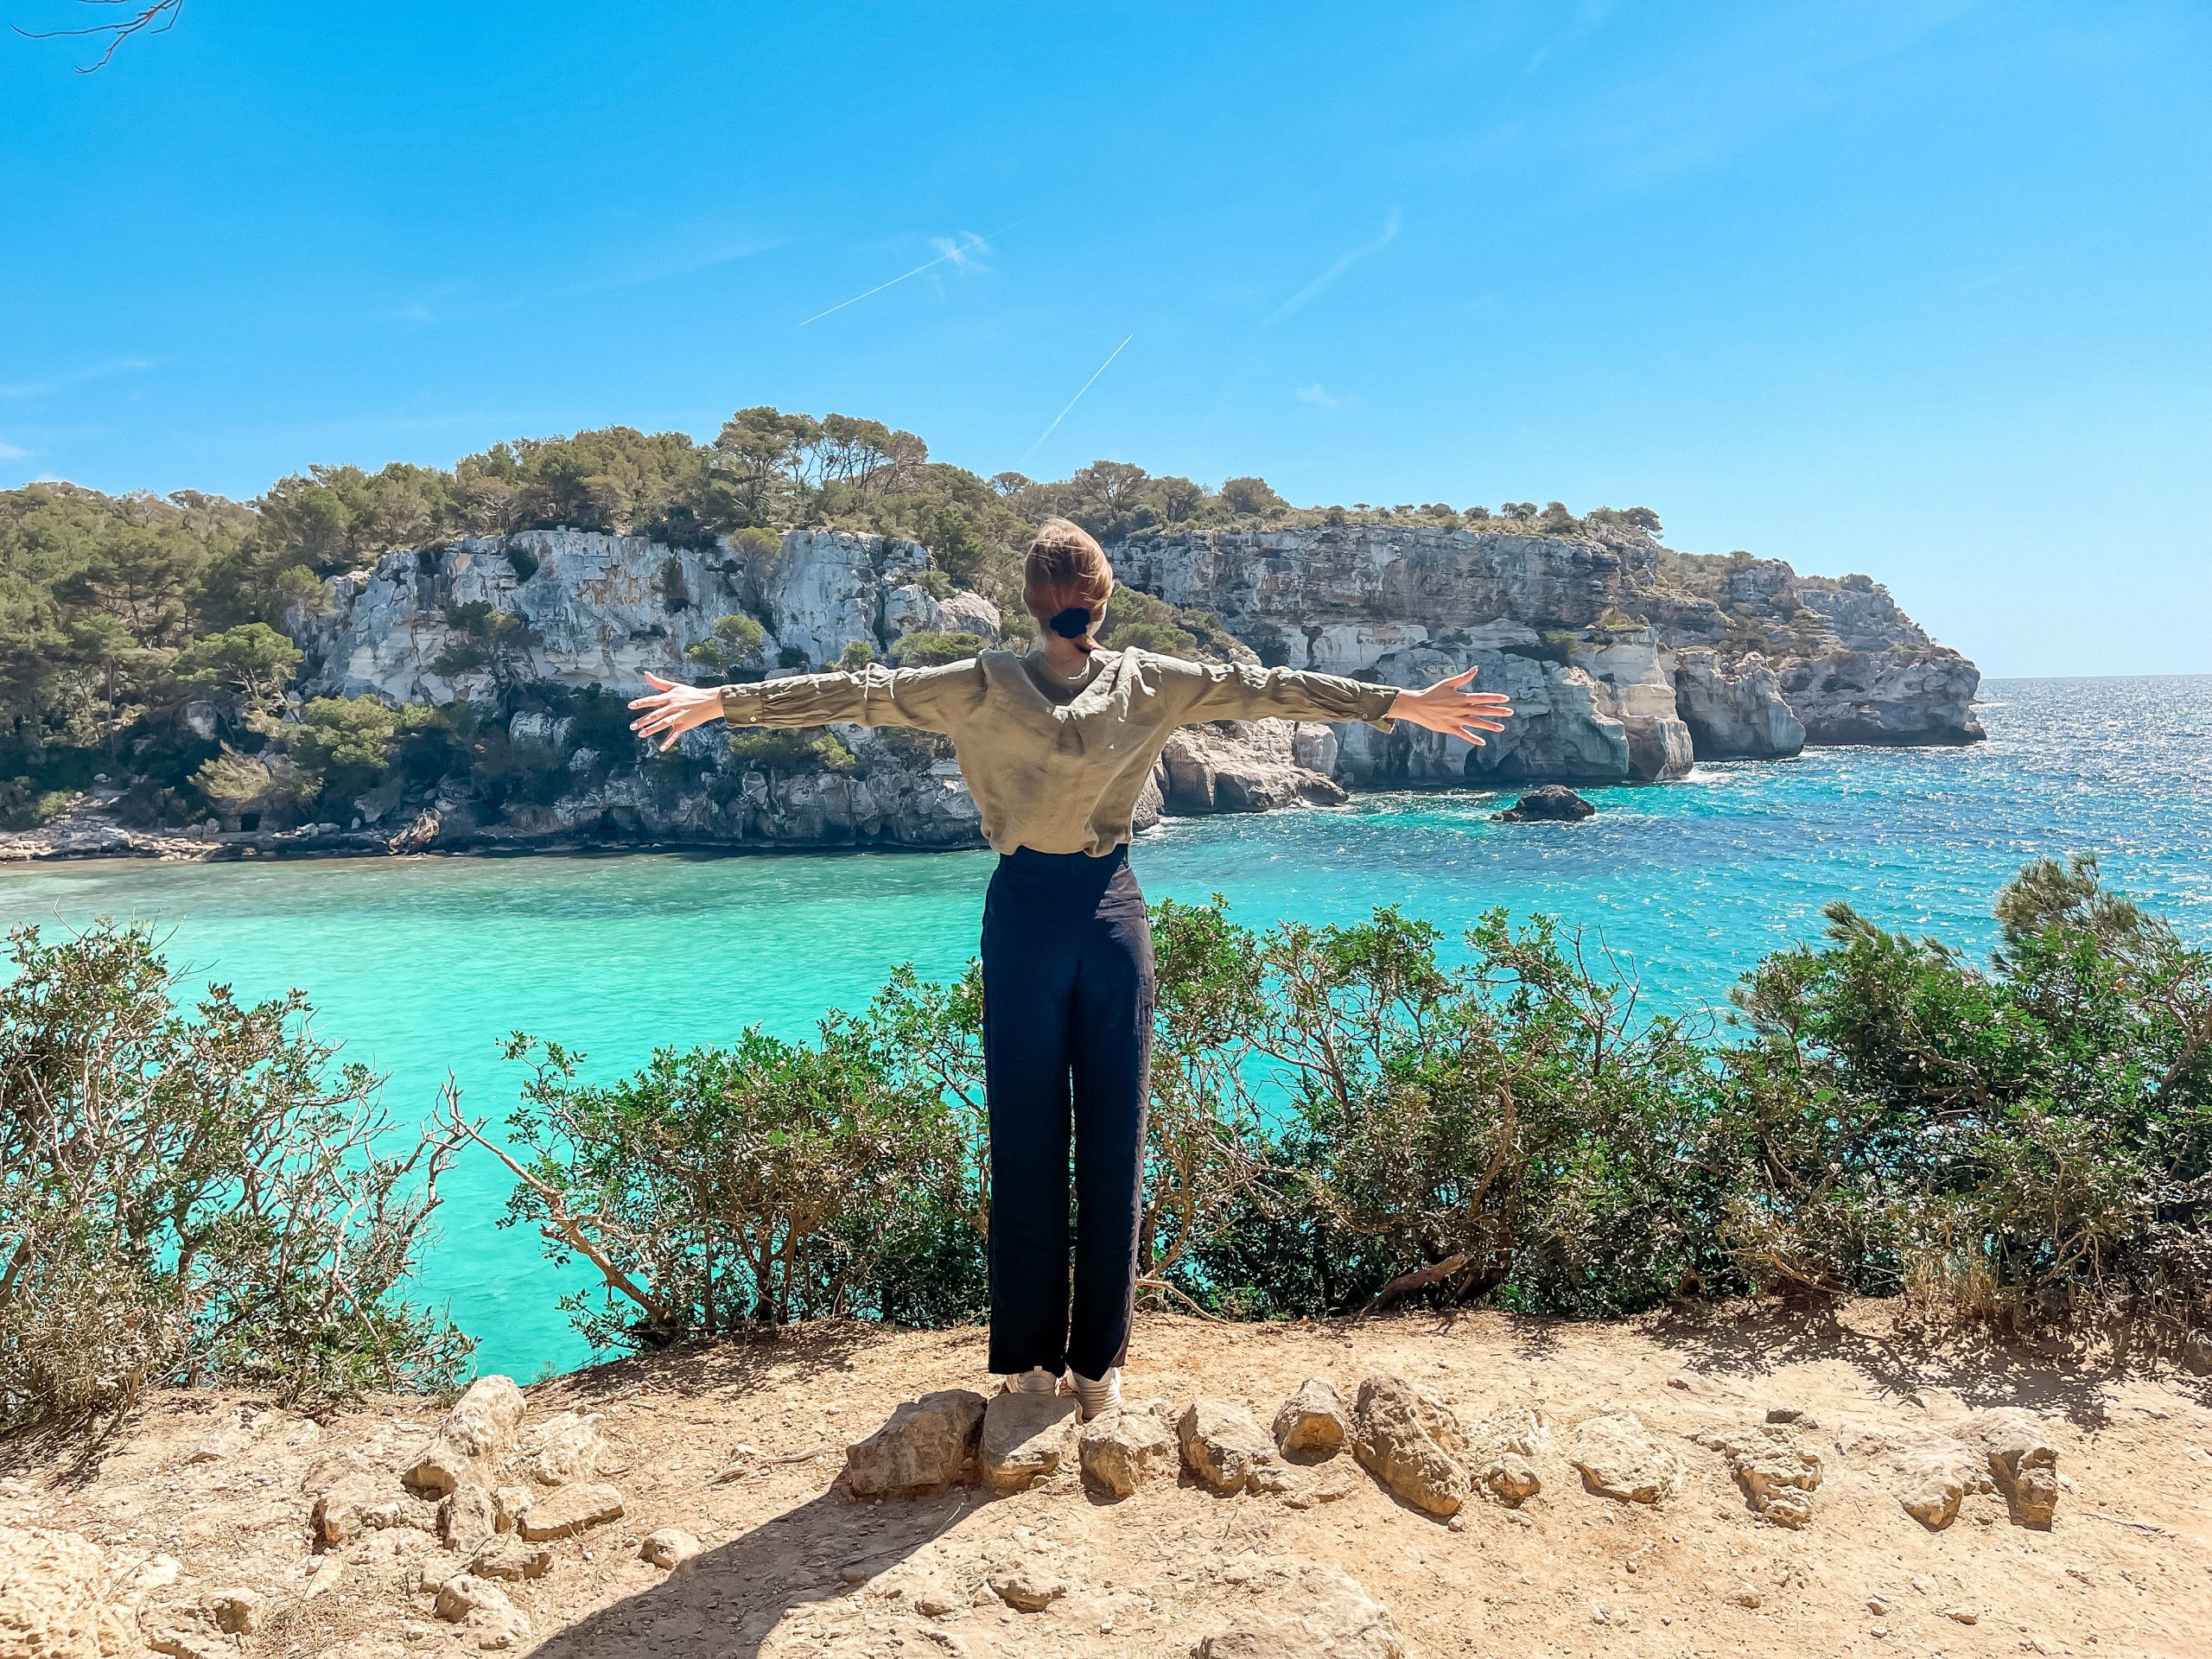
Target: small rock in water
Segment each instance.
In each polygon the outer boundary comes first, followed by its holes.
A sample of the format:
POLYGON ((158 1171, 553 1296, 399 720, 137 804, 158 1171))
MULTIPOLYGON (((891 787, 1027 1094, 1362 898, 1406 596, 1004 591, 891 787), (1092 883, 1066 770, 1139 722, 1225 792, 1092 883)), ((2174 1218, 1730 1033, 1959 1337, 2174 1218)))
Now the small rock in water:
POLYGON ((1598 810, 1572 789, 1560 785, 1544 785, 1522 796, 1512 808, 1492 816, 1497 821, 1515 823, 1531 822, 1576 822, 1594 815, 1598 810))

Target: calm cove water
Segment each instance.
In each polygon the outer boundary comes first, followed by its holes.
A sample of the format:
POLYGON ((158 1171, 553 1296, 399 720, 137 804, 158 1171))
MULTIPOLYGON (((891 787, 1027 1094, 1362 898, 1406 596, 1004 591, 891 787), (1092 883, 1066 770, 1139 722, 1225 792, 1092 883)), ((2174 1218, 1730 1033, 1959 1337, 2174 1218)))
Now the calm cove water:
MULTIPOLYGON (((2171 915, 2191 937, 2212 936, 2212 677, 1992 682, 1984 688, 1989 743, 1967 750, 1821 750, 1791 762, 1709 766, 1675 785, 1589 791, 1600 816, 1580 825, 1498 825, 1492 793, 1368 796, 1338 810, 1171 823, 1140 842, 1134 861, 1149 894, 1197 900, 1218 891, 1244 920, 1353 921, 1390 902, 1455 930, 1488 906, 1548 912, 1599 933, 1653 994, 1675 1007, 1721 1004, 1736 977, 1765 951, 1818 932, 1821 906, 1845 898, 1884 923, 1984 947, 1995 888, 2034 855, 2094 851, 2112 880, 2171 915)), ((656 1045, 722 1042, 748 1023, 799 1036, 829 1007, 861 1003, 897 963, 951 974, 974 953, 988 853, 376 860, 210 867, 96 862, 0 868, 0 919, 10 925, 149 917, 172 931, 171 960, 254 997, 301 986, 315 1001, 320 1030, 390 1076, 385 1096, 397 1115, 429 1114, 449 1068, 474 1110, 503 1116, 518 1079, 494 1051, 512 1029, 552 1036, 587 1051, 595 1077, 637 1065, 656 1045)), ((575 1280, 545 1265, 532 1236, 497 1229, 505 1172, 483 1156, 456 1169, 423 1284, 480 1343, 479 1366, 524 1376, 588 1357, 552 1303, 575 1280)))

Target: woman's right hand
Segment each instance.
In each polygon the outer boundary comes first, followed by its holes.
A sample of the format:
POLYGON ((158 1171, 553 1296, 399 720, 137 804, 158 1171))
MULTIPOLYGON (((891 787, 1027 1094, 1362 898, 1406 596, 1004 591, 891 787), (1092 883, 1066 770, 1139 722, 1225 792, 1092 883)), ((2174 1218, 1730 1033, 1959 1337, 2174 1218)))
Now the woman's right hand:
POLYGON ((650 740, 665 732, 666 735, 657 746, 662 753, 672 747, 683 733, 721 716, 722 709, 718 689, 694 687, 664 679, 648 672, 645 676, 655 692, 632 701, 628 707, 647 711, 632 722, 631 730, 650 740))

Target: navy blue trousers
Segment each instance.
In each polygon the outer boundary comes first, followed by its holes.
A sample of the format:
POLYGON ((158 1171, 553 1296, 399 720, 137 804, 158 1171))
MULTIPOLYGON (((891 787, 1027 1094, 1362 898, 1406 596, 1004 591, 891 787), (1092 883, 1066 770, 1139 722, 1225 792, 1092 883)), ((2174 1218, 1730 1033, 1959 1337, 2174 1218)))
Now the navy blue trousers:
POLYGON ((983 922, 984 1037, 991 1166, 989 1370, 1000 1373, 1068 1368, 1094 1380, 1123 1360, 1128 1339, 1137 1260, 1145 1116, 1154 995, 1153 955, 1147 909, 1122 847, 1105 858, 1018 850, 1001 858, 988 887, 983 922), (1070 1276, 1070 1142, 1074 1166, 1073 1275, 1070 1276))

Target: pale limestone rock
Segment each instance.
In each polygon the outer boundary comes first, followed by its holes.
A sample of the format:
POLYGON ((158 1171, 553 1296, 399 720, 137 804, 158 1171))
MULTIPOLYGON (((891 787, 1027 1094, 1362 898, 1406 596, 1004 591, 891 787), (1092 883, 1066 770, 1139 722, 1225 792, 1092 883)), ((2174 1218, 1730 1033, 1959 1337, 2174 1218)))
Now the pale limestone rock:
POLYGON ((484 1542, 471 1554, 466 1571, 481 1579, 509 1580, 541 1578, 550 1571, 553 1561, 552 1551, 542 1546, 530 1545, 512 1533, 497 1535, 484 1542))
POLYGON ((106 1600, 103 1557, 99 1547, 75 1532, 0 1526, 0 1653, 15 1659, 112 1659, 136 1651, 138 1641, 125 1614, 106 1600))
POLYGON ((1270 720, 1185 727, 1169 738, 1161 753, 1165 810, 1181 816, 1267 811, 1297 804, 1338 804, 1348 798, 1343 787, 1321 772, 1306 768, 1295 760, 1294 728, 1287 721, 1270 720))
POLYGON ((913 1496, 965 1481, 972 1473, 980 1443, 986 1406, 982 1396, 968 1389, 938 1391, 900 1404, 881 1427, 847 1448, 845 1478, 849 1488, 859 1497, 913 1496))
POLYGON ((1656 1505, 1676 1495, 1681 1490, 1681 1466, 1675 1454, 1657 1440, 1633 1414, 1624 1411, 1596 1415, 1576 1427, 1565 1450, 1568 1460, 1580 1471, 1586 1487, 1595 1495, 1656 1505))
POLYGON ((1324 1377, 1308 1379, 1278 1409, 1272 1425, 1275 1445, 1283 1456, 1315 1459, 1329 1457, 1342 1450, 1349 1439, 1348 1408, 1340 1391, 1324 1377))
POLYGON ((1461 1428, 1449 1408, 1401 1377, 1376 1372, 1363 1379, 1358 1389, 1353 1417, 1353 1449, 1361 1465, 1397 1497, 1432 1515, 1446 1517, 1457 1513, 1471 1494, 1471 1483, 1463 1459, 1467 1449, 1461 1428))
POLYGON ((1806 731, 1783 696, 1778 678, 1760 653, 1750 652, 1731 669, 1723 665, 1719 652, 1711 647, 1691 647, 1673 654, 1673 682, 1677 709, 1689 730, 1697 760, 1784 758, 1798 753, 1805 745, 1806 731))
POLYGON ((518 1530, 524 1541, 537 1542, 569 1537, 621 1517, 626 1505, 621 1494, 613 1486, 594 1483, 582 1483, 556 1489, 533 1499, 520 1515, 518 1530))
POLYGON ((1179 1416, 1179 1433, 1182 1460, 1199 1481, 1217 1493, 1230 1495, 1244 1490, 1254 1471, 1273 1460, 1276 1452, 1272 1439, 1243 1408, 1222 1401, 1201 1399, 1188 1406, 1179 1416))
POLYGON ((657 1529, 642 1541, 639 1552, 640 1559, 657 1567, 671 1570, 701 1554, 702 1547, 696 1536, 683 1529, 671 1527, 657 1529))
POLYGON ((987 1575, 988 1586, 1009 1606, 1024 1612, 1039 1612, 1067 1594, 1070 1587, 1065 1579, 1033 1562, 995 1569, 987 1575))
POLYGON ((602 1418, 599 1414, 584 1414, 571 1410, 563 1412, 532 1431, 524 1442, 521 1471, 531 1479, 543 1485, 559 1486, 596 1478, 608 1448, 601 1428, 602 1418))
POLYGON ((478 1378, 467 1390, 442 1424, 432 1442, 416 1455, 401 1477, 406 1485, 441 1496, 466 1480, 490 1486, 508 1453, 512 1450, 525 1410, 524 1397, 511 1378, 495 1375, 478 1378))
POLYGON ((1823 1465, 1818 1454, 1802 1444, 1788 1423, 1716 1424, 1690 1436, 1696 1443, 1721 1454, 1754 1513, 1776 1524, 1796 1528, 1809 1522, 1813 1512, 1810 1495, 1821 1484, 1823 1465))
POLYGON ((1466 1451, 1465 1461, 1476 1484, 1504 1506, 1513 1508, 1541 1491, 1541 1481, 1531 1460, 1548 1442, 1548 1428, 1541 1412, 1532 1408, 1513 1408, 1484 1416, 1465 1428, 1466 1451))
POLYGON ((1334 1567, 1304 1565, 1291 1586, 1255 1599, 1254 1607, 1201 1639, 1197 1650, 1200 1659, 1406 1659, 1408 1651, 1386 1609, 1371 1599, 1357 1581, 1334 1567))
POLYGON ((388 1478, 365 1471, 345 1474, 318 1496, 312 1516, 315 1534, 326 1544, 343 1544, 365 1532, 403 1524, 408 1507, 405 1497, 388 1478))
POLYGON ((461 1624, 480 1648, 493 1650, 512 1647, 531 1636, 531 1624, 497 1584, 465 1573, 448 1579, 438 1587, 434 1609, 440 1618, 461 1624))
POLYGON ((983 1417, 978 1459, 984 1484, 997 1492, 1018 1491, 1055 1471, 1069 1456, 1077 1432, 1077 1403, 1071 1396, 1002 1391, 990 1397, 983 1417))
POLYGON ((495 1531, 504 1534, 514 1532, 520 1516, 535 1496, 530 1488, 513 1484, 497 1486, 493 1491, 495 1531))
POLYGON ((1078 1452, 1083 1470, 1096 1486, 1116 1497, 1128 1497, 1150 1484, 1174 1480, 1179 1462, 1178 1437, 1155 1413, 1145 1408, 1126 1408, 1109 1411, 1083 1426, 1078 1436, 1078 1452))
POLYGON ((2036 1414, 2018 1408, 1999 1408, 1980 1412, 1967 1421, 1964 1432, 1970 1443, 1979 1446, 1987 1458, 1989 1473, 1997 1491, 2004 1496, 2014 1523, 2044 1530, 2052 1525, 2058 1496, 2056 1446, 2036 1414))
POLYGON ((438 1534, 448 1548, 464 1554, 471 1553, 495 1533, 496 1508, 491 1493, 482 1486, 466 1482, 452 1490, 439 1503, 437 1514, 438 1534))

